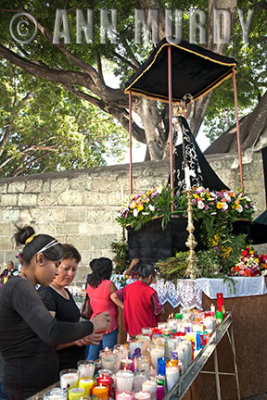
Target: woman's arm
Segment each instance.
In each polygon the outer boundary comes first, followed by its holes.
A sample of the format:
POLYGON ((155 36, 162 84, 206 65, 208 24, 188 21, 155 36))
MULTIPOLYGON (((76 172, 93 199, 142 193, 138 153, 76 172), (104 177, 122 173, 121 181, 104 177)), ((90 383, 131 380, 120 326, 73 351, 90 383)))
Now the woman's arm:
POLYGON ((110 298, 116 305, 122 309, 124 308, 124 303, 123 305, 122 299, 121 301, 117 295, 118 290, 117 292, 113 292, 110 296, 110 298))
POLYGON ((93 333, 103 332, 108 330, 110 325, 110 317, 108 312, 99 314, 90 321, 76 322, 78 323, 58 321, 54 318, 51 315, 43 304, 31 282, 17 279, 10 289, 11 293, 10 294, 13 307, 31 328, 43 341, 49 345, 55 345, 68 343, 80 339, 93 333))

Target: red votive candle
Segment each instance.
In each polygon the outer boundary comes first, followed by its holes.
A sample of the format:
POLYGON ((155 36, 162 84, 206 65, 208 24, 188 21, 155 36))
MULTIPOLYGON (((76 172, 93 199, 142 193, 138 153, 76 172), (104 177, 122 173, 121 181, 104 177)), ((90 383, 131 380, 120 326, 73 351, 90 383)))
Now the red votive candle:
POLYGON ((106 375, 101 375, 96 377, 96 381, 98 386, 104 386, 108 387, 109 391, 108 392, 108 396, 111 397, 112 397, 112 388, 113 380, 110 376, 106 375))
POLYGON ((223 311, 224 300, 223 297, 223 293, 217 293, 217 299, 218 311, 221 312, 223 311))

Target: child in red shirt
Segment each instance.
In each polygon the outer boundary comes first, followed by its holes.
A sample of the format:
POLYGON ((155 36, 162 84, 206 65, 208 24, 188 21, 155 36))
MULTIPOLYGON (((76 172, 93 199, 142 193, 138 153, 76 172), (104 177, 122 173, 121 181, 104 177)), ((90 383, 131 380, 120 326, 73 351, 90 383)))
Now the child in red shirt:
POLYGON ((164 308, 159 301, 157 293, 150 285, 155 275, 155 270, 153 264, 145 264, 141 263, 138 270, 139 280, 138 280, 111 294, 110 298, 116 305, 123 309, 123 318, 125 331, 128 331, 129 335, 132 336, 140 334, 143 327, 156 327, 159 320, 159 316, 164 313, 164 308))

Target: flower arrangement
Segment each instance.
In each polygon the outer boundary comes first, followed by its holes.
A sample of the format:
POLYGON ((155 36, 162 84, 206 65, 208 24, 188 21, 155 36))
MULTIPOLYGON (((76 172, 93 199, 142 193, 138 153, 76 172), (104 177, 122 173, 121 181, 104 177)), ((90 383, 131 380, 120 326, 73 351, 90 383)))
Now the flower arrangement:
MULTIPOLYGON (((251 219, 253 213, 256 209, 254 202, 247 196, 241 193, 236 194, 230 191, 225 190, 219 191, 211 191, 202 187, 197 187, 193 189, 193 197, 192 202, 194 219, 203 221, 206 231, 205 233, 209 240, 216 234, 217 229, 216 225, 224 223, 224 225, 231 224, 240 218, 246 218, 251 219)), ((140 192, 136 195, 127 199, 119 213, 116 219, 123 227, 130 225, 133 229, 138 230, 145 224, 156 217, 163 217, 162 223, 163 229, 169 221, 172 214, 176 214, 187 215, 187 199, 185 194, 179 197, 174 195, 174 211, 171 213, 171 206, 172 200, 170 187, 165 184, 164 186, 157 186, 146 192, 140 192)))
POLYGON ((256 251, 250 246, 248 246, 244 249, 243 249, 238 263, 233 267, 231 269, 231 275, 236 276, 246 276, 248 277, 261 275, 266 275, 267 271, 267 255, 261 254, 263 255, 258 255, 256 251))
POLYGON ((218 242, 218 234, 223 242, 227 237, 229 240, 232 230, 232 223, 240 219, 246 219, 251 220, 253 214, 256 210, 255 203, 247 196, 242 193, 235 194, 234 192, 225 190, 219 191, 211 191, 202 187, 194 188, 192 203, 193 205, 193 215, 195 220, 200 220, 203 224, 203 230, 202 239, 208 246, 210 241, 214 240, 218 242))
POLYGON ((148 222, 157 217, 162 217, 162 227, 164 228, 169 221, 172 214, 184 214, 186 207, 186 198, 183 199, 185 204, 183 209, 177 205, 181 205, 181 200, 176 195, 174 198, 174 203, 176 204, 176 208, 174 212, 171 212, 171 190, 169 186, 166 185, 162 186, 157 186, 146 192, 140 192, 135 196, 128 198, 123 204, 123 206, 119 213, 118 217, 116 219, 124 228, 130 225, 135 230, 139 229, 148 222))

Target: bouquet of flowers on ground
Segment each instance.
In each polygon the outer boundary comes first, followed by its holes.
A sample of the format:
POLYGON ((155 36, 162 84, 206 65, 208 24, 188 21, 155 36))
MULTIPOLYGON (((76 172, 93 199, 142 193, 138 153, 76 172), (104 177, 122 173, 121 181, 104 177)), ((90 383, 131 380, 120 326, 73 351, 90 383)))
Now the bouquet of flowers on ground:
POLYGON ((243 249, 238 263, 233 267, 231 269, 231 275, 236 276, 248 276, 248 277, 261 275, 262 273, 264 276, 267 269, 267 255, 261 254, 263 255, 258 255, 258 254, 252 246, 248 246, 244 249, 243 249))

